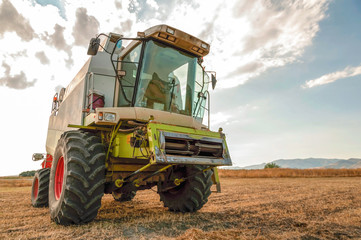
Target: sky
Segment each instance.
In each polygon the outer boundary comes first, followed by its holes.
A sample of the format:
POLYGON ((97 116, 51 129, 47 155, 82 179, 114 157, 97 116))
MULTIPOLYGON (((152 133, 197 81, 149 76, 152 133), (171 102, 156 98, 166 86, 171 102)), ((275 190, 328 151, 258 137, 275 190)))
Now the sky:
POLYGON ((83 1, 58 0, 0 0, 0 149, 0 176, 15 175, 21 172, 40 168, 40 162, 32 162, 31 157, 34 152, 45 152, 45 144, 52 99, 55 92, 67 86, 88 58, 86 54, 89 39, 99 33, 116 32, 128 37, 135 37, 137 32, 158 24, 168 24, 210 43, 212 52, 204 58, 205 69, 217 71, 217 88, 211 91, 211 129, 217 131, 219 127, 223 128, 234 166, 244 166, 284 159, 317 157, 322 158, 361 158, 361 27, 361 1, 355 0, 341 1, 309 0, 299 1, 253 0, 202 1, 134 0, 83 1))

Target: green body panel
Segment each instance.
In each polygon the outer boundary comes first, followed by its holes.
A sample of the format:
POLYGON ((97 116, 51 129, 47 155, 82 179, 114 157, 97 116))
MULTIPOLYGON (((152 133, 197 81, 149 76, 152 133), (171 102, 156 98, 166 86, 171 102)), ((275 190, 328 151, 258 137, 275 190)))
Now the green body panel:
POLYGON ((186 133, 189 134, 196 139, 200 139, 204 137, 204 136, 216 138, 221 138, 220 133, 207 130, 199 130, 192 128, 177 126, 164 124, 158 123, 151 123, 153 122, 149 123, 148 128, 150 130, 163 130, 167 131, 172 132, 186 133))
POLYGON ((113 142, 111 150, 111 156, 119 158, 130 158, 147 159, 147 157, 144 157, 141 152, 141 149, 143 149, 143 154, 145 153, 146 149, 146 144, 142 144, 141 148, 135 147, 134 149, 131 145, 131 137, 133 137, 133 133, 123 133, 119 132, 116 136, 113 142))
POLYGON ((220 166, 223 165, 230 165, 231 163, 225 140, 224 134, 207 130, 199 130, 191 128, 171 125, 158 123, 149 122, 146 126, 147 132, 145 136, 146 141, 141 141, 141 138, 135 137, 134 133, 128 133, 118 132, 113 140, 111 149, 110 150, 110 154, 112 157, 128 159, 147 159, 154 163, 163 164, 199 164, 220 166), (170 155, 166 153, 165 146, 165 135, 171 135, 173 134, 172 138, 175 139, 180 136, 180 138, 188 139, 190 141, 204 141, 213 142, 216 144, 223 146, 223 154, 217 158, 212 156, 208 157, 201 156, 179 155, 170 155), (141 145, 134 147, 131 140, 141 142, 141 145))
MULTIPOLYGON (((203 130, 154 122, 150 121, 143 128, 147 130, 142 142, 139 137, 135 137, 134 132, 124 132, 120 131, 116 133, 109 149, 109 154, 106 156, 117 158, 121 163, 123 159, 141 159, 146 160, 154 164, 186 164, 201 165, 224 166, 232 165, 224 134, 221 132, 214 132, 207 130, 203 130), (199 156, 196 154, 186 154, 180 155, 168 154, 165 148, 166 142, 164 137, 169 137, 173 139, 177 139, 191 141, 218 144, 222 149, 222 153, 217 157, 211 155, 209 156, 199 156), (134 141, 138 141, 142 144, 136 146, 132 145, 132 137, 134 141)), ((104 133, 111 131, 111 129, 104 126, 82 126, 70 125, 73 127, 79 127, 83 129, 96 130, 104 131, 104 133)), ((104 134, 102 134, 104 142, 108 142, 104 139, 104 134)))

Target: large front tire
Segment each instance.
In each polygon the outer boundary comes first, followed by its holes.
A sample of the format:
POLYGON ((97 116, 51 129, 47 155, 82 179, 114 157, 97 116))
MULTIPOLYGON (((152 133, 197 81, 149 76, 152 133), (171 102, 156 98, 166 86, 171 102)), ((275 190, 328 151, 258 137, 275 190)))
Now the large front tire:
POLYGON ((49 182, 50 171, 51 170, 48 168, 37 170, 34 176, 32 186, 31 201, 33 206, 36 207, 44 207, 48 206, 48 202, 49 182))
POLYGON ((50 174, 49 197, 49 203, 51 218, 57 223, 63 225, 86 223, 92 221, 96 216, 101 205, 101 199, 104 193, 105 173, 105 149, 99 137, 91 133, 80 131, 70 131, 64 133, 59 140, 55 152, 50 174))
POLYGON ((172 170, 172 174, 170 175, 170 179, 173 180, 173 178, 181 178, 189 176, 194 176, 187 179, 178 186, 165 191, 161 189, 167 187, 161 184, 158 187, 158 191, 160 196, 160 200, 165 204, 163 205, 171 211, 182 212, 194 212, 202 208, 207 201, 211 193, 212 179, 211 180, 212 173, 211 169, 205 172, 201 171, 207 167, 196 165, 198 166, 190 166, 178 167, 172 170))

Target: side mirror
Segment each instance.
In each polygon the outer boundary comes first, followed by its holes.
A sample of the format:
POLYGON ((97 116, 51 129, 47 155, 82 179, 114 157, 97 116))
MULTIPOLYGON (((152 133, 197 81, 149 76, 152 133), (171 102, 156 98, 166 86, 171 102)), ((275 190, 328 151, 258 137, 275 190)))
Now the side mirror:
POLYGON ((90 41, 88 49, 87 54, 93 56, 97 54, 100 42, 100 39, 98 38, 92 38, 90 41))
POLYGON ((211 74, 212 89, 214 90, 217 82, 215 74, 211 74))
POLYGON ((59 104, 63 102, 65 93, 66 88, 65 90, 65 88, 61 88, 61 91, 60 89, 58 100, 59 100, 59 104))

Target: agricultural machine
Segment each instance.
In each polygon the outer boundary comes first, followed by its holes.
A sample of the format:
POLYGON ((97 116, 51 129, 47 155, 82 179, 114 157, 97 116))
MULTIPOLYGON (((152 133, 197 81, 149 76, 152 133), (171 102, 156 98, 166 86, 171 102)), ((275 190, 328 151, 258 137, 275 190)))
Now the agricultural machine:
POLYGON ((220 192, 217 166, 232 165, 223 131, 214 132, 209 130, 209 98, 208 85, 215 87, 216 81, 215 72, 207 73, 202 65, 203 59, 209 52, 211 46, 199 39, 167 25, 157 25, 137 34, 137 38, 126 38, 116 33, 102 34, 90 40, 88 51, 89 59, 68 86, 54 95, 46 143, 46 154, 38 153, 33 154, 33 160, 42 160, 42 168, 36 172, 33 182, 31 200, 34 207, 49 206, 51 219, 60 225, 79 224, 92 221, 97 215, 104 193, 113 195, 116 201, 131 201, 137 191, 151 188, 156 186, 160 199, 170 211, 183 212, 193 212, 199 210, 208 200, 213 183, 220 192), (203 124, 204 116, 208 111, 208 126, 203 124), (123 41, 129 41, 127 47, 122 47, 123 41))

